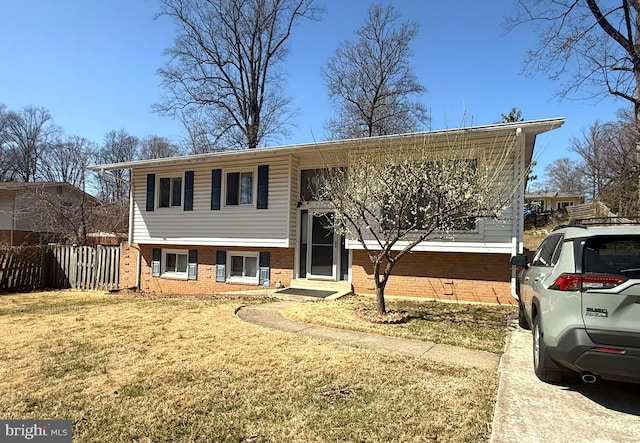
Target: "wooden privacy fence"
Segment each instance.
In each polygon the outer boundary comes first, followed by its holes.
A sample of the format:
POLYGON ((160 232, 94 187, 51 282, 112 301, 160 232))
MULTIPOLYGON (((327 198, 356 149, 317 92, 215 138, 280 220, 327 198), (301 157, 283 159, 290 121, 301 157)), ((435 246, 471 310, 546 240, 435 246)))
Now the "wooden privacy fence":
POLYGON ((21 247, 2 249, 0 251, 0 293, 26 291, 42 288, 46 286, 46 270, 48 263, 48 251, 46 247, 36 247, 21 247))
POLYGON ((120 246, 87 246, 53 245, 44 247, 23 247, 0 250, 0 293, 24 291, 47 288, 61 289, 68 288, 95 290, 108 290, 118 288, 119 281, 120 246))
POLYGON ((49 273, 49 285, 54 288, 67 288, 97 290, 108 290, 118 288, 119 279, 120 246, 77 246, 55 245, 50 247, 52 258, 49 273))

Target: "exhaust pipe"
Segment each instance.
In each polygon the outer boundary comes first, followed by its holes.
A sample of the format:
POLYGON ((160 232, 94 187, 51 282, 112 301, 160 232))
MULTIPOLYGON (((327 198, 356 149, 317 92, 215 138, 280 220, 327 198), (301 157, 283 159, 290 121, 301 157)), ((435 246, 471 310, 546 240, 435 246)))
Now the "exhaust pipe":
POLYGON ((582 373, 580 376, 582 381, 589 384, 592 384, 598 381, 598 377, 597 376, 590 373, 582 373))

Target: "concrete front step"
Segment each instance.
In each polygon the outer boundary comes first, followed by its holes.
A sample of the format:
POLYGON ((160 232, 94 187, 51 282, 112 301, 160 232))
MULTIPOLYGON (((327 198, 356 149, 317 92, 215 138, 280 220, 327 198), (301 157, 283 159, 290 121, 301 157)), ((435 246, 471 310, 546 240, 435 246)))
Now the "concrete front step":
POLYGON ((352 289, 351 283, 347 281, 329 281, 319 280, 297 279, 292 279, 289 287, 302 288, 324 290, 329 290, 342 291, 347 290, 351 291, 352 289))
MULTIPOLYGON (((324 291, 332 291, 335 293, 323 299, 328 300, 334 300, 343 297, 352 293, 353 291, 351 283, 347 281, 325 281, 301 279, 292 279, 289 288, 294 288, 324 291)), ((301 298, 297 295, 294 295, 293 298, 301 298)), ((274 295, 278 296, 278 291, 276 291, 274 295)), ((281 290, 287 289, 286 287, 281 290)))

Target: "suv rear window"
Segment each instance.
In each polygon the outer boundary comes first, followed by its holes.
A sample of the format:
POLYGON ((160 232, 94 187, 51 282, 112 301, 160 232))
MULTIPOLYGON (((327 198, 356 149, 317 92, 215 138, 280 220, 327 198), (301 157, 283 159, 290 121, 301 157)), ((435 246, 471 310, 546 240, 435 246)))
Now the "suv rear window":
POLYGON ((619 274, 627 276, 633 275, 640 276, 640 237, 596 237, 586 239, 583 257, 583 272, 588 273, 596 273, 619 274))

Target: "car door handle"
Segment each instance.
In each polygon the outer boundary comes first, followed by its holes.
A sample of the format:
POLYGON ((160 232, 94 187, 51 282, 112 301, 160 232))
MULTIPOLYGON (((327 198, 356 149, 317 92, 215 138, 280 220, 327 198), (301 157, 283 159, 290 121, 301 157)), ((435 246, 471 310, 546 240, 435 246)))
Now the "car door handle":
POLYGON ((536 278, 535 276, 534 280, 535 282, 539 282, 547 275, 544 273, 539 274, 536 278))

